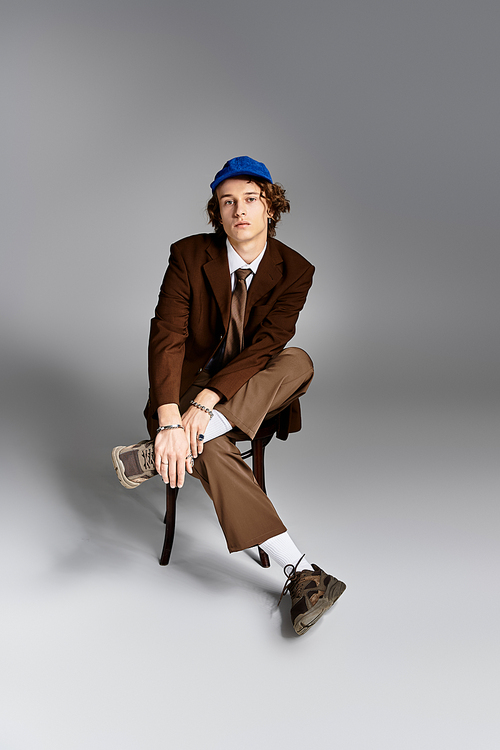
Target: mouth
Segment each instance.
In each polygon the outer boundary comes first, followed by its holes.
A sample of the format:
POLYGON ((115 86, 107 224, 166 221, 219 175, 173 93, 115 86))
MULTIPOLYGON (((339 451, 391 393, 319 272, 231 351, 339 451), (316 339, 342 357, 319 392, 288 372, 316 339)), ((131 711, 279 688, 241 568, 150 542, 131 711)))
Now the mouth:
POLYGON ((248 222, 239 222, 233 226, 238 227, 243 227, 250 226, 250 223, 248 222))

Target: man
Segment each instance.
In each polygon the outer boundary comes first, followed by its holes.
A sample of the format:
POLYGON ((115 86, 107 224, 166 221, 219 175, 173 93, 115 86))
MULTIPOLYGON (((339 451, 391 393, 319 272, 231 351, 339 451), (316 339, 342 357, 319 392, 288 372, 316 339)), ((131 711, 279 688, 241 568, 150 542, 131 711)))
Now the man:
POLYGON ((235 444, 235 437, 245 435, 252 439, 264 419, 288 412, 288 431, 300 430, 300 413, 297 399, 306 391, 314 373, 308 354, 297 348, 284 348, 294 334, 296 322, 312 282, 314 267, 296 252, 274 239, 276 225, 290 206, 282 186, 274 183, 266 165, 245 156, 229 160, 215 176, 207 211, 215 233, 191 236, 173 244, 151 328, 149 348, 150 397, 145 412, 149 431, 154 443, 154 467, 146 468, 153 444, 145 442, 113 450, 114 467, 124 487, 134 487, 157 472, 172 487, 182 487, 186 471, 200 479, 213 501, 230 553, 258 545, 284 568, 287 579, 283 592, 290 591, 292 602, 291 618, 296 634, 304 634, 345 590, 345 584, 309 562, 294 544, 272 504, 258 485, 235 444))

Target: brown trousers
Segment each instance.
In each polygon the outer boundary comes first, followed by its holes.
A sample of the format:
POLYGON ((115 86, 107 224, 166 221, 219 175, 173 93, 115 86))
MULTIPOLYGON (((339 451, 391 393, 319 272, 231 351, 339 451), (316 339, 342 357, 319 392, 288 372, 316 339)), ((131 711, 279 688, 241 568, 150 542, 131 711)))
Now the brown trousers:
MULTIPOLYGON (((266 368, 256 374, 228 401, 215 407, 238 429, 207 442, 194 464, 193 475, 200 479, 206 491, 212 500, 230 552, 246 549, 259 544, 287 530, 268 497, 260 488, 250 468, 244 460, 235 444, 235 438, 242 439, 242 431, 250 440, 254 437, 263 421, 274 416, 307 391, 313 376, 313 363, 302 349, 290 347, 271 358, 266 368)), ((210 376, 202 371, 193 385, 182 397, 180 406, 182 414, 199 391, 204 388, 210 376)))

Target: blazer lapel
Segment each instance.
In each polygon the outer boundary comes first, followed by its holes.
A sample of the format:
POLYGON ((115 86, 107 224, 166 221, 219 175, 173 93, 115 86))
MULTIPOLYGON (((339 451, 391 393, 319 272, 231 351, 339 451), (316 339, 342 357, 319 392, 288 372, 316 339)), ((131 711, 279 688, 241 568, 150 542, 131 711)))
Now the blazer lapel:
POLYGON ((247 324, 251 309, 254 305, 278 283, 282 276, 282 257, 272 238, 269 238, 267 247, 254 279, 251 284, 249 289, 245 313, 244 325, 247 324))
POLYGON ((230 315, 231 296, 230 277, 225 242, 222 247, 212 242, 206 250, 212 259, 204 264, 203 268, 210 285, 216 301, 221 312, 224 328, 227 329, 230 315))

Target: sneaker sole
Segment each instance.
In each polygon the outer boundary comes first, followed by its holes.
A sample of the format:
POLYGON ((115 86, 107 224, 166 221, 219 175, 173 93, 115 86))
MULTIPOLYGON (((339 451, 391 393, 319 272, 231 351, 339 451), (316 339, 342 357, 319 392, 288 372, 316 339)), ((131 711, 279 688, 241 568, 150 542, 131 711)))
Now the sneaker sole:
POLYGON ((125 473, 125 469, 124 465, 119 456, 119 453, 127 446, 116 446, 112 451, 112 457, 113 465, 115 469, 118 479, 124 488, 133 489, 139 486, 142 482, 135 482, 127 477, 125 473))
POLYGON ((328 586, 322 598, 306 613, 298 618, 294 624, 294 628, 297 635, 301 635, 308 631, 332 605, 333 605, 346 589, 346 584, 334 578, 328 586))

